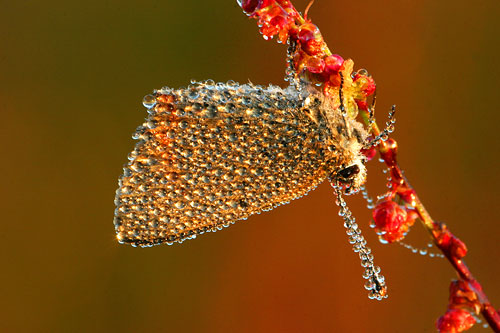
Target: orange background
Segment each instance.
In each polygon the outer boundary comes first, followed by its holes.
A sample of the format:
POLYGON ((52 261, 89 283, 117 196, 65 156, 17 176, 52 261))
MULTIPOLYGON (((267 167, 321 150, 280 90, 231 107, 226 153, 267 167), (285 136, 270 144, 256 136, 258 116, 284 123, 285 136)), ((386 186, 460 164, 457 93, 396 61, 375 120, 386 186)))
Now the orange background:
MULTIPOLYGON (((367 300, 357 256, 351 252, 330 188, 326 183, 301 200, 181 245, 138 249, 116 244, 112 222, 114 194, 121 168, 134 144, 130 136, 147 114, 141 104, 142 96, 165 85, 177 87, 189 84, 189 79, 282 84, 285 47, 261 39, 254 20, 247 19, 234 0, 195 1, 140 0, 43 1, 2 1, 0 13, 0 137, 2 141, 1 186, 2 227, 0 231, 1 285, 0 332, 432 332, 435 319, 446 310, 449 283, 456 275, 446 261, 413 254, 399 245, 381 245, 368 225, 371 216, 360 196, 348 198, 389 286, 390 297, 382 302, 367 300)), ((367 68, 378 83, 378 119, 382 125, 391 103, 398 106, 395 137, 400 145, 400 162, 435 220, 444 221, 470 247, 467 262, 493 302, 500 307, 498 188, 500 184, 498 156, 500 20, 500 3, 496 0, 460 1, 338 1, 316 0, 309 13, 333 51, 355 60, 356 68, 367 68)), ((384 177, 377 162, 370 162, 369 189, 373 195, 383 192, 384 177)), ((407 241, 421 248, 429 241, 422 227, 417 223, 407 241)), ((296 0, 297 9, 304 10, 309 0, 296 0)))

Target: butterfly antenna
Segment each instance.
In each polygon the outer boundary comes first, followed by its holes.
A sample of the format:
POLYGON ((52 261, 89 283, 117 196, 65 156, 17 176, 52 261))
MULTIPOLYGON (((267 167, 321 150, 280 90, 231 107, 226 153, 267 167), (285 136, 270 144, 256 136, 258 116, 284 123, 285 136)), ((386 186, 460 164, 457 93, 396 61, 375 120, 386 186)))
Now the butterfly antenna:
POLYGON ((369 292, 368 298, 380 300, 387 297, 387 288, 384 276, 380 274, 380 267, 374 265, 373 259, 373 255, 370 248, 366 246, 367 243, 361 232, 352 214, 342 196, 342 186, 337 182, 334 188, 337 199, 336 202, 339 207, 339 214, 344 220, 344 226, 349 237, 349 241, 353 246, 353 251, 358 253, 361 260, 361 264, 364 268, 363 278, 367 280, 365 283, 365 287, 369 292))
MULTIPOLYGON (((397 106, 393 105, 390 110, 388 116, 388 121, 386 122, 386 126, 374 139, 369 141, 365 144, 364 149, 369 149, 376 146, 382 141, 386 141, 391 133, 394 131, 394 125, 396 121, 395 117, 396 107, 397 106)), ((372 121, 371 118, 370 121, 372 121)))
POLYGON ((295 69, 294 61, 294 57, 296 53, 296 48, 297 44, 296 43, 293 39, 289 38, 288 41, 287 55, 286 59, 287 63, 287 68, 285 74, 285 81, 288 81, 290 85, 294 87, 296 90, 300 90, 300 80, 295 69))
POLYGON ((344 123, 346 131, 346 135, 350 134, 349 133, 349 131, 347 121, 346 119, 347 115, 344 104, 343 96, 343 92, 344 80, 343 74, 340 70, 339 75, 340 73, 340 78, 339 97, 340 107, 341 113, 344 123))
POLYGON ((376 88, 373 95, 373 96, 371 105, 369 109, 369 125, 371 129, 371 125, 375 122, 375 116, 376 98, 376 88))

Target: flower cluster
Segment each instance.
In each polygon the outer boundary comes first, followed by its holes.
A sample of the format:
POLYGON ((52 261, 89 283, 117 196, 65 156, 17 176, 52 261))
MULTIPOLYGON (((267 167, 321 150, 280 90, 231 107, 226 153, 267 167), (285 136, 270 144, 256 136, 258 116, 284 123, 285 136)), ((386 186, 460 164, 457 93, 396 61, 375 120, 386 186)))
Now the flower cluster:
POLYGON ((462 332, 469 329, 474 325, 476 321, 474 317, 467 311, 462 309, 449 309, 446 314, 440 317, 436 323, 436 327, 440 333, 453 333, 462 332))
POLYGON ((269 39, 276 36, 279 42, 284 43, 288 40, 296 45, 296 50, 293 56, 293 62, 296 73, 307 79, 313 83, 322 86, 323 92, 337 101, 337 107, 340 107, 339 92, 343 80, 343 102, 348 115, 353 118, 357 115, 359 109, 367 110, 367 98, 375 92, 375 83, 372 77, 364 70, 353 72, 354 62, 350 59, 345 60, 339 55, 330 52, 317 26, 308 19, 301 16, 293 6, 289 0, 237 0, 247 15, 258 20, 258 24, 265 39, 269 39))
POLYGON ((414 190, 408 187, 402 175, 396 165, 397 143, 392 139, 388 139, 379 150, 382 158, 389 168, 390 176, 388 184, 389 191, 383 196, 383 200, 378 203, 373 211, 373 217, 375 228, 380 240, 385 243, 391 243, 399 241, 403 239, 419 215, 415 208, 415 194, 414 190))
POLYGON ((298 13, 289 0, 238 0, 240 5, 247 15, 258 19, 258 24, 260 28, 260 31, 266 40, 272 38, 277 35, 279 42, 283 43, 287 41, 289 35, 297 35, 297 27, 295 22, 298 17, 298 13))
POLYGON ((392 243, 401 240, 405 236, 409 229, 413 224, 418 214, 414 210, 410 210, 406 207, 398 204, 390 199, 388 199, 379 203, 373 211, 373 218, 375 223, 375 227, 381 241, 385 243, 392 243))
POLYGON ((450 292, 448 308, 445 314, 436 321, 436 328, 442 333, 461 332, 470 329, 476 322, 476 320, 472 313, 479 314, 481 309, 481 305, 477 298, 476 294, 470 287, 470 285, 462 280, 456 280, 451 282, 450 287, 450 292))

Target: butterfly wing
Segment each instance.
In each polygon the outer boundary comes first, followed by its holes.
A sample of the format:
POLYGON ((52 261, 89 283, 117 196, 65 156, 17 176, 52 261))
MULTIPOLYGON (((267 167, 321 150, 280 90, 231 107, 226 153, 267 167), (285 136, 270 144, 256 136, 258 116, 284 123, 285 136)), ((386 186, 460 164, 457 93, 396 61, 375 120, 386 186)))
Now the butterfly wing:
POLYGON ((272 86, 265 88, 251 85, 221 84, 206 82, 186 89, 173 90, 166 88, 146 97, 145 105, 149 107, 149 116, 144 124, 137 129, 134 138, 139 140, 124 169, 116 195, 115 227, 119 241, 137 246, 149 246, 164 243, 180 242, 206 232, 219 230, 239 220, 245 219, 253 214, 268 210, 302 196, 322 182, 327 177, 323 145, 324 138, 316 123, 301 110, 301 100, 297 91, 290 88, 285 90, 272 86))

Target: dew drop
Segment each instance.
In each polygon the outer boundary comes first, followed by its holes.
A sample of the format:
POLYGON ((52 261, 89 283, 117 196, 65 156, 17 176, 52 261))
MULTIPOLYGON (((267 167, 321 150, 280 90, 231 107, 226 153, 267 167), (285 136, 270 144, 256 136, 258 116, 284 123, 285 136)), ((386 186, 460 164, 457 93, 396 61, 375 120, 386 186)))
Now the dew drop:
POLYGON ((369 75, 368 71, 365 69, 359 69, 357 72, 357 74, 367 76, 369 75))
POLYGON ((149 94, 145 96, 144 95, 143 101, 143 105, 147 108, 149 109, 155 106, 156 104, 156 97, 153 95, 149 94))
POLYGON ((184 202, 180 201, 176 202, 174 205, 177 209, 181 209, 185 207, 185 206, 184 202))
POLYGON ((197 99, 199 97, 199 93, 198 90, 194 89, 190 89, 192 90, 189 90, 188 94, 188 98, 192 99, 193 100, 197 99))

